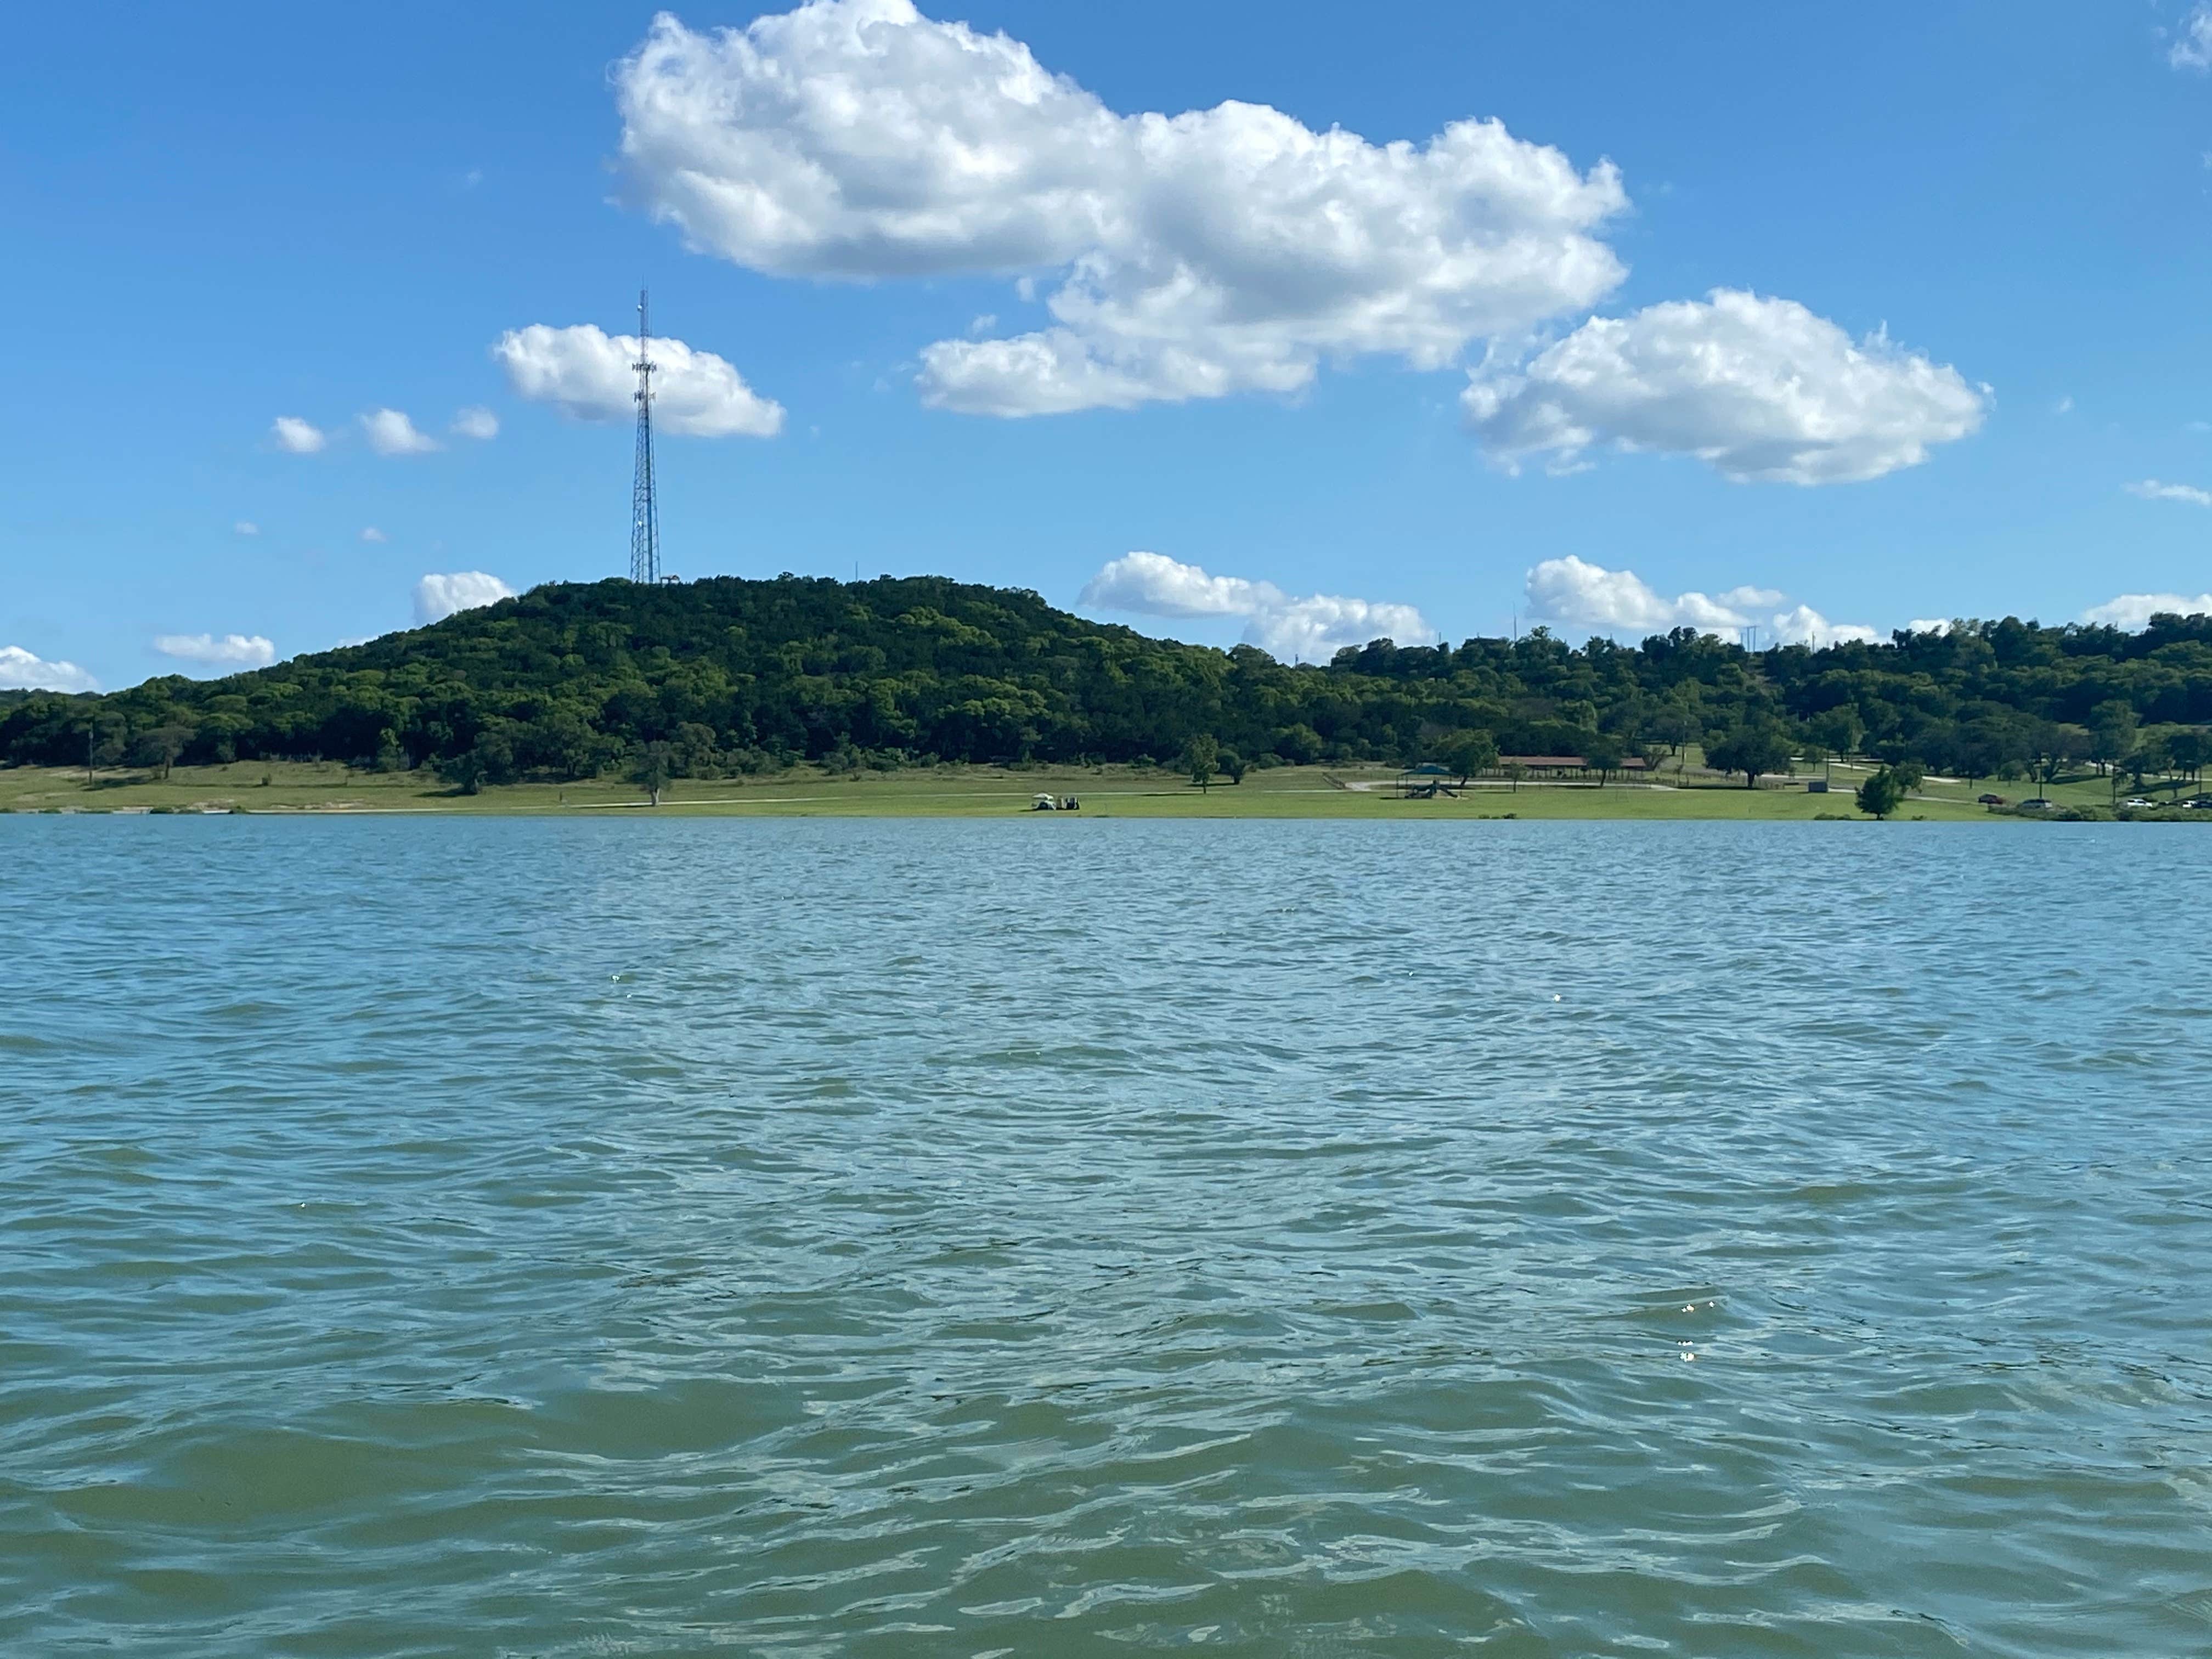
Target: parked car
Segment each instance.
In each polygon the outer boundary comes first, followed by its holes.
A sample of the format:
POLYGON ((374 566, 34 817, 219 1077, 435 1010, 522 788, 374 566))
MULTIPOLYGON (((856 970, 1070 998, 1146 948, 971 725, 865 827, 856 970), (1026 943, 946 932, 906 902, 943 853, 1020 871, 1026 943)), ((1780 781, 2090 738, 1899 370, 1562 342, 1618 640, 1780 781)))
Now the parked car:
POLYGON ((2148 810, 2152 808, 2154 804, 2147 799, 2137 797, 2130 797, 2121 803, 2122 808, 2131 810, 2148 810))
POLYGON ((1988 806, 2000 806, 2007 804, 2006 798, 1992 793, 1984 793, 1978 797, 1978 803, 1988 806))
POLYGON ((2048 810, 2051 805, 2047 799, 2038 798, 2031 798, 2019 802, 2017 811, 2042 811, 2048 810))

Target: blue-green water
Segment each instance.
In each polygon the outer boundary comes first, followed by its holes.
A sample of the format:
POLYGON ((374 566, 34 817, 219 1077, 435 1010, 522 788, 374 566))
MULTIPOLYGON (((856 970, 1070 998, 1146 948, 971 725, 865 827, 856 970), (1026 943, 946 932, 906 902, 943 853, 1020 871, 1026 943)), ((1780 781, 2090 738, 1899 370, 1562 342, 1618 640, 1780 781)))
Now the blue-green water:
POLYGON ((2212 836, 2111 826, 136 820, 0 821, 0 1651, 11 1655, 1110 1655, 1192 1646, 1255 1655, 2180 1655, 2212 1651, 2212 983, 2200 927, 2212 836))

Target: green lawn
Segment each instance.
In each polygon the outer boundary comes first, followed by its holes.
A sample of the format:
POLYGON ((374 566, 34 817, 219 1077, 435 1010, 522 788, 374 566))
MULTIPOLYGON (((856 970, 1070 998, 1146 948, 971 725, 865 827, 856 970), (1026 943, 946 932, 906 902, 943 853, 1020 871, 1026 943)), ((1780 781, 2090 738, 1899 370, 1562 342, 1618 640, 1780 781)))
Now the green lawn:
MULTIPOLYGON (((1691 775, 1677 787, 1522 785, 1480 787, 1458 798, 1403 801, 1384 792, 1340 788, 1337 783, 1387 783, 1392 769, 1283 768, 1249 773, 1243 784, 1201 790, 1162 772, 1118 768, 1028 770, 963 765, 835 778, 800 767, 774 780, 680 781, 665 797, 661 815, 970 817, 1021 812, 1036 793, 1080 796, 1088 817, 1436 818, 1809 819, 1821 814, 1855 816, 1849 791, 1865 772, 1838 764, 1830 794, 1808 793, 1802 780, 1775 780, 1756 791, 1691 775)), ((647 811, 635 787, 611 781, 491 787, 474 797, 453 795, 428 775, 354 772, 336 763, 241 763, 227 767, 180 768, 167 783, 131 770, 100 774, 88 788, 82 770, 0 769, 0 811, 142 811, 152 808, 609 815, 647 811)), ((1900 819, 1985 819, 1972 797, 1988 787, 2016 800, 2025 791, 2018 785, 1930 785, 1900 810, 1900 819)), ((2063 805, 2108 805, 2112 796, 2106 781, 2094 777, 2053 786, 2050 799, 2063 805)))

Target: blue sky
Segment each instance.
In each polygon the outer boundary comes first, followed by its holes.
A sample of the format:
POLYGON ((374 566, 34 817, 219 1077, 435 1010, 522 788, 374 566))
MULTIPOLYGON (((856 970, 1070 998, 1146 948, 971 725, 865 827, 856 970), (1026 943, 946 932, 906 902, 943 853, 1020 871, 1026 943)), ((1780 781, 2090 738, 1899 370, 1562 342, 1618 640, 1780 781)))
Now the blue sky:
POLYGON ((657 327, 700 354, 690 408, 660 446, 665 563, 681 575, 929 572, 1009 585, 1158 632, 1313 653, 1363 631, 1460 637, 1546 618, 1573 635, 1739 617, 1781 633, 2003 612, 2071 621, 2126 595, 2202 596, 2212 585, 2212 19, 2188 2, 1996 7, 1402 3, 939 3, 842 0, 797 18, 735 6, 675 14, 609 5, 81 7, 22 14, 0 69, 0 286, 18 331, 0 423, 0 681, 121 684, 326 647, 498 588, 422 578, 592 579, 626 568, 630 439, 586 326, 620 334, 650 284, 657 327), (399 410, 434 450, 382 454, 362 417, 399 410), (319 453, 288 452, 279 416, 325 434, 319 453), (495 436, 455 432, 460 410, 489 411, 495 436), (1030 62, 1061 82, 1007 90, 1030 62))

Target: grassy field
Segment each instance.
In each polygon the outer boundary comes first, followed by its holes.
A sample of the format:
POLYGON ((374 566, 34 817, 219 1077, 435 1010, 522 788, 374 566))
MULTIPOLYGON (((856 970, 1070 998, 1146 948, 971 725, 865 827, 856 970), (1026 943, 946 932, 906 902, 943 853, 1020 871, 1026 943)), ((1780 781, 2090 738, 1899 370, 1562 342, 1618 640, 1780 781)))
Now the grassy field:
MULTIPOLYGON (((1674 787, 1522 784, 1479 787, 1457 799, 1401 800, 1381 787, 1396 775, 1392 769, 1284 768, 1249 773, 1243 784, 1201 790, 1164 772, 1122 768, 1030 769, 955 766, 837 778, 801 767, 772 779, 680 781, 665 795, 659 815, 940 817, 1000 816, 1024 811, 1036 793, 1080 796, 1086 816, 1165 817, 1499 818, 1808 820, 1823 814, 1856 817, 1850 792, 1864 771, 1838 764, 1830 794, 1808 793, 1802 780, 1778 780, 1755 791, 1691 774, 1674 787)), ((223 811, 569 814, 590 817, 650 811, 635 787, 611 781, 487 787, 479 796, 455 795, 428 775, 360 773, 334 763, 241 763, 225 767, 180 768, 165 782, 132 770, 99 774, 88 786, 82 769, 0 769, 0 811, 223 811)), ((1972 799, 1984 787, 1932 781, 1898 813, 1900 820, 1982 820, 1989 816, 1972 799)), ((2053 785, 2049 798, 2061 805, 2108 806, 2112 793, 2104 779, 2087 778, 2053 785)), ((1996 785, 1997 791, 2017 799, 2021 786, 1996 785)))

